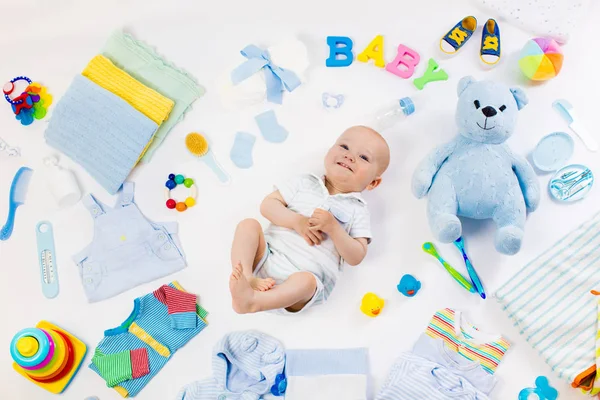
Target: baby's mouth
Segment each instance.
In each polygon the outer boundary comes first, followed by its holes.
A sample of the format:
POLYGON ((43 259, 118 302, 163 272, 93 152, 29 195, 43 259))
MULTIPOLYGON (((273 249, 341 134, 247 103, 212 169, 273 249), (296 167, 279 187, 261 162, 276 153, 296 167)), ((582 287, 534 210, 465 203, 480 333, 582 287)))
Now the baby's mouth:
POLYGON ((337 166, 338 165, 349 170, 349 171, 353 172, 352 168, 351 168, 346 164, 342 162, 337 162, 337 166))

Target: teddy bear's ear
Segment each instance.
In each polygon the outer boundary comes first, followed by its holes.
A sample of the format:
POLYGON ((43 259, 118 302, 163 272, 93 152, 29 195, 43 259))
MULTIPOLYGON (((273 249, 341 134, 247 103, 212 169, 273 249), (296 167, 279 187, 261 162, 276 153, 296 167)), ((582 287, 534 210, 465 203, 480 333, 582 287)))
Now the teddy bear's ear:
POLYGON ((467 87, 477 81, 471 76, 465 76, 459 81, 457 91, 457 95, 460 96, 467 87))
POLYGON ((520 110, 528 104, 528 99, 525 93, 522 89, 518 88, 511 88, 510 90, 517 103, 518 110, 520 110))

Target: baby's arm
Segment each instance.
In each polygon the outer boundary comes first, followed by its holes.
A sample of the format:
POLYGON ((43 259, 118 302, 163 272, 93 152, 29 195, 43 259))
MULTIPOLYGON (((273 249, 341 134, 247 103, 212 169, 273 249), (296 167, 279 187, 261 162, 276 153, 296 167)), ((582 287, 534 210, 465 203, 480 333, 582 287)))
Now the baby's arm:
POLYGON ((367 253, 367 238, 352 238, 343 228, 339 223, 337 226, 330 235, 338 252, 345 262, 352 266, 355 266, 361 263, 367 253))
POLYGON ((366 238, 352 238, 330 212, 320 209, 316 209, 309 221, 311 231, 316 232, 323 232, 329 235, 341 257, 345 260, 345 262, 352 266, 358 265, 366 257, 368 243, 366 238))
POLYGON ((309 229, 308 218, 289 209, 287 204, 279 191, 275 191, 266 197, 261 204, 260 210, 262 215, 275 225, 294 230, 304 238, 309 245, 319 244, 323 239, 322 235, 309 229))

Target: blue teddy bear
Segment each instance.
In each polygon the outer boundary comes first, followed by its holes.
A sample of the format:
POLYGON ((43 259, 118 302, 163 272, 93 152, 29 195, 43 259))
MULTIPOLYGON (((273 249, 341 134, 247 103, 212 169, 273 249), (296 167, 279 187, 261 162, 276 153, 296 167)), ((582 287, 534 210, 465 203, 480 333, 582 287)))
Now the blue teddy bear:
POLYGON ((418 199, 428 194, 428 216, 430 227, 435 237, 442 242, 450 243, 462 236, 462 227, 458 216, 476 219, 493 219, 497 226, 495 246, 499 252, 511 255, 520 251, 526 218, 526 210, 533 211, 538 207, 540 199, 540 186, 532 168, 526 159, 513 153, 505 143, 514 131, 518 113, 528 102, 525 92, 518 88, 509 88, 503 84, 490 81, 478 81, 469 76, 461 79, 458 85, 458 102, 456 116, 459 133, 452 141, 435 149, 421 162, 413 176, 412 191, 418 199))

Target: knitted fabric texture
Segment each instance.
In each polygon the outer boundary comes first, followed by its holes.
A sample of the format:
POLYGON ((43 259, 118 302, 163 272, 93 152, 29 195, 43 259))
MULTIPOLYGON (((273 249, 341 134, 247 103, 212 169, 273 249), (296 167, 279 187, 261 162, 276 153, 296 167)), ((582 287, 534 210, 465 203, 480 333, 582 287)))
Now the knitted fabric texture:
POLYGON ((86 77, 98 85, 120 97, 146 116, 159 125, 168 118, 174 104, 173 100, 166 97, 154 90, 144 85, 128 74, 114 65, 109 59, 101 55, 97 55, 91 60, 82 73, 82 75, 86 77))
POLYGON ((205 89, 196 83, 195 79, 188 74, 174 66, 155 52, 152 48, 121 31, 117 31, 110 36, 101 53, 108 58, 118 67, 146 86, 155 90, 173 100, 175 104, 167 120, 160 126, 141 161, 143 163, 150 161, 155 152, 174 126, 183 119, 185 113, 190 109, 193 102, 204 95, 205 89))
POLYGON ((157 124, 115 94, 99 86, 85 77, 78 74, 54 109, 53 114, 45 133, 45 138, 48 144, 65 154, 79 164, 101 185, 111 194, 116 194, 135 165, 136 161, 157 129, 157 124))
POLYGON ((524 157, 511 151, 506 141, 515 131, 519 112, 527 103, 526 94, 519 88, 510 88, 502 83, 490 81, 478 81, 468 76, 460 79, 457 90, 458 104, 455 115, 459 133, 453 140, 434 149, 418 166, 413 176, 412 188, 414 196, 421 198, 428 194, 428 217, 431 230, 435 238, 444 243, 450 243, 462 236, 462 226, 459 216, 475 219, 493 219, 497 226, 495 242, 496 249, 503 254, 516 254, 520 249, 523 239, 527 211, 536 211, 540 201, 540 186, 535 172, 524 157))

